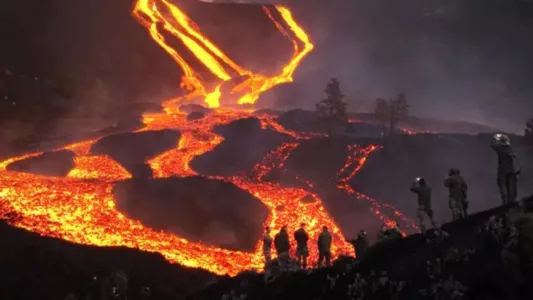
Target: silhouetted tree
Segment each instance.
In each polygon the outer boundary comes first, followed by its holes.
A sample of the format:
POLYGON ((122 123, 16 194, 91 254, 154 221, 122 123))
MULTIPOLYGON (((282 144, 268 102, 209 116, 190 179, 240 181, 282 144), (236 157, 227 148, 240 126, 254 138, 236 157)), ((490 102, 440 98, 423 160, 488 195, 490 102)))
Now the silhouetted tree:
POLYGON ((334 126, 342 123, 346 121, 346 104, 343 100, 344 96, 341 91, 339 82, 336 78, 332 78, 328 83, 325 92, 327 97, 316 104, 316 113, 320 119, 328 124, 328 130, 330 134, 334 126))
POLYGON ((409 105, 406 97, 404 93, 400 93, 395 99, 386 100, 382 98, 378 98, 375 100, 374 111, 376 119, 382 124, 383 128, 383 136, 393 135, 397 125, 399 121, 407 116, 409 111, 409 105))

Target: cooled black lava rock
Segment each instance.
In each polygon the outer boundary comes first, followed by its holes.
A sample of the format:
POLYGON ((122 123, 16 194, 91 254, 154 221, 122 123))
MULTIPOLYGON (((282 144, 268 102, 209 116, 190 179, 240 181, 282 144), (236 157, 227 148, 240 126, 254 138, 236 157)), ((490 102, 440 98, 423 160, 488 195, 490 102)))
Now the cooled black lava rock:
POLYGON ((203 105, 193 104, 184 104, 179 107, 180 111, 184 112, 189 114, 195 112, 199 113, 203 113, 205 115, 209 114, 213 112, 213 110, 207 107, 201 106, 203 105))
POLYGON ((269 129, 263 130, 258 119, 253 118, 240 119, 223 126, 219 126, 215 128, 215 132, 223 136, 226 139, 212 151, 194 159, 191 163, 192 167, 203 174, 225 176, 232 176, 238 173, 250 171, 256 163, 260 161, 264 156, 285 142, 291 141, 293 138, 287 135, 269 129))
POLYGON ((74 161, 75 153, 69 150, 58 150, 60 151, 46 152, 40 155, 11 163, 6 168, 7 170, 28 173, 50 176, 59 176, 61 177, 66 176, 75 165, 74 161))
POLYGON ((208 179, 203 177, 197 177, 179 178, 173 177, 161 179, 133 179, 117 183, 114 189, 118 208, 130 217, 138 220, 150 227, 176 233, 191 240, 200 241, 223 247, 248 251, 252 251, 260 237, 262 230, 262 225, 268 215, 268 208, 250 194, 225 181, 208 179))
POLYGON ((187 119, 188 121, 192 121, 204 118, 206 113, 198 111, 193 111, 187 115, 187 119))
POLYGON ((173 130, 161 130, 159 131, 146 131, 134 133, 126 133, 110 135, 99 140, 91 147, 90 154, 101 155, 103 154, 107 155, 119 163, 131 173, 135 177, 151 177, 151 168, 144 163, 155 156, 176 147, 181 135, 180 132, 173 130))

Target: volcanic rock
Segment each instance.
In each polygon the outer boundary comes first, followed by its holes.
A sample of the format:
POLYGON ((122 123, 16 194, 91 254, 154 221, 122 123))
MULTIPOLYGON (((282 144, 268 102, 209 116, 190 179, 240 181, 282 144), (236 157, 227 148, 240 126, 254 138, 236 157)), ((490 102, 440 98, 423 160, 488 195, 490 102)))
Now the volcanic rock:
POLYGON ((149 287, 155 299, 176 299, 183 295, 197 290, 213 279, 214 275, 202 270, 186 268, 175 264, 168 263, 160 254, 143 252, 136 249, 117 247, 98 247, 75 244, 61 240, 42 236, 25 230, 12 227, 0 221, 0 245, 1 249, 0 262, 2 269, 0 273, 0 281, 2 285, 0 292, 0 299, 64 299, 68 292, 74 292, 78 299, 101 299, 100 285, 104 276, 108 276, 116 270, 123 270, 129 278, 128 287, 128 299, 141 299, 142 287, 149 287))
POLYGON ((293 151, 285 163, 286 168, 291 175, 301 175, 305 175, 303 178, 310 180, 312 182, 322 182, 331 178, 335 178, 336 174, 344 165, 349 154, 347 150, 347 146, 355 143, 354 139, 344 138, 316 138, 306 141, 302 141, 298 147, 293 151))
POLYGON ((134 177, 151 177, 151 168, 144 163, 159 154, 176 146, 180 137, 180 132, 173 130, 161 130, 159 131, 145 131, 133 133, 126 133, 110 135, 98 140, 91 148, 90 153, 97 155, 107 155, 122 165, 134 177))
POLYGON ((199 113, 203 113, 205 115, 212 113, 213 111, 212 109, 205 107, 201 105, 195 104, 187 104, 179 106, 179 110, 181 111, 189 114, 195 112, 199 113))
POLYGON ((323 126, 320 121, 320 120, 315 112, 299 109, 293 109, 295 110, 290 110, 283 113, 277 118, 277 122, 278 122, 287 129, 293 130, 301 132, 320 132, 324 130, 323 126))
POLYGON ((316 198, 310 194, 307 194, 307 195, 301 198, 300 201, 300 202, 308 204, 306 203, 312 203, 316 202, 316 198))
POLYGON ((69 150, 58 150, 60 151, 46 152, 40 155, 11 163, 5 168, 9 171, 13 171, 36 174, 50 176, 59 176, 61 177, 66 176, 75 165, 74 161, 75 153, 69 150))
POLYGON ((205 117, 205 113, 197 111, 193 111, 187 115, 187 119, 188 121, 192 121, 204 118, 205 117))
POLYGON ((262 225, 268 215, 268 209, 257 199, 248 193, 225 181, 208 179, 201 177, 178 178, 173 177, 161 179, 136 179, 120 182, 115 186, 114 191, 117 201, 117 207, 127 215, 153 228, 173 232, 190 240, 199 241, 223 247, 248 251, 253 251, 254 247, 259 239, 262 231, 262 225))
POLYGON ((216 127, 214 131, 222 136, 226 139, 218 146, 214 150, 194 159, 190 164, 194 169, 206 175, 231 176, 248 171, 267 154, 283 143, 292 140, 292 137, 269 129, 263 130, 258 119, 253 117, 234 121, 226 125, 216 127))
POLYGON ((282 113, 281 111, 269 108, 262 108, 264 109, 259 109, 254 111, 254 114, 259 115, 265 115, 278 116, 282 113))

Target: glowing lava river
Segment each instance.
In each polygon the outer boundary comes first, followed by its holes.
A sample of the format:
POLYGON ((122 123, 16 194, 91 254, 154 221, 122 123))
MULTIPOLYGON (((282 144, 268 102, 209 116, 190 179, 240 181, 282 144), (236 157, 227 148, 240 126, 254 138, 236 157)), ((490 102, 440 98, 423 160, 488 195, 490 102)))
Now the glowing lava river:
MULTIPOLYGON (((75 166, 66 177, 52 177, 9 171, 5 167, 11 163, 41 154, 33 153, 0 162, 0 217, 8 219, 11 225, 44 235, 82 244, 101 246, 124 246, 162 254, 169 261, 192 267, 202 268, 217 274, 234 275, 245 269, 261 269, 263 265, 259 241, 253 253, 228 250, 189 241, 174 234, 154 230, 143 225, 138 221, 130 219, 116 209, 112 189, 116 181, 132 177, 121 165, 106 156, 89 155, 89 149, 96 140, 90 140, 62 147, 76 153, 75 166)), ((234 63, 209 41, 178 7, 164 0, 137 0, 133 14, 147 29, 155 41, 168 52, 184 71, 183 86, 191 90, 190 95, 164 102, 165 112, 144 115, 144 130, 176 129, 183 133, 177 147, 148 160, 155 178, 198 175, 189 165, 192 159, 212 150, 224 140, 213 132, 213 127, 251 116, 251 112, 219 109, 199 120, 187 121, 186 115, 178 110, 176 105, 188 100, 201 97, 211 108, 219 106, 220 84, 237 75, 245 75, 248 79, 233 88, 232 93, 238 96, 238 104, 253 103, 262 92, 280 83, 293 81, 291 75, 301 60, 313 47, 304 31, 296 23, 287 7, 263 8, 277 28, 293 42, 295 52, 293 57, 279 75, 269 77, 248 71, 234 63), (183 41, 190 51, 220 79, 221 83, 209 88, 173 48, 166 43, 159 30, 164 30, 183 41)), ((311 193, 303 189, 282 187, 278 184, 263 182, 261 177, 274 168, 282 167, 284 161, 298 145, 298 140, 313 138, 312 134, 299 134, 285 130, 269 115, 253 115, 261 121, 264 128, 269 128, 289 134, 296 138, 296 142, 285 144, 274 150, 255 166, 255 178, 241 176, 218 178, 230 182, 252 194, 269 208, 270 214, 265 224, 276 230, 287 224, 291 233, 301 223, 306 223, 312 240, 316 239, 322 225, 327 225, 334 234, 332 250, 334 256, 353 251, 335 222, 329 215, 321 201, 303 203, 300 199, 311 193), (275 209, 279 206, 285 206, 283 212, 275 209)), ((391 224, 395 222, 380 212, 382 204, 353 190, 347 183, 363 165, 368 155, 380 148, 373 145, 363 148, 353 145, 348 148, 352 153, 347 159, 345 167, 339 172, 337 187, 358 198, 370 201, 374 206, 374 213, 386 223, 391 224)), ((311 260, 315 260, 317 256, 315 247, 310 247, 311 260)), ((404 218, 400 213, 396 212, 397 217, 404 218)))

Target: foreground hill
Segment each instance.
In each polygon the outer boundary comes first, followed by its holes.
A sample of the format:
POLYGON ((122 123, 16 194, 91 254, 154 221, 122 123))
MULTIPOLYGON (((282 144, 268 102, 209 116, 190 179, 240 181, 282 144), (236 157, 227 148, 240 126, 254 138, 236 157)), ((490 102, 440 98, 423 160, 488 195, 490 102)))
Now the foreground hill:
POLYGON ((498 225, 497 218, 501 216, 506 219, 505 214, 510 211, 511 207, 499 207, 471 216, 463 221, 444 225, 441 231, 432 232, 426 235, 417 234, 395 241, 385 242, 372 246, 366 255, 356 261, 349 258, 342 259, 336 262, 333 268, 321 269, 305 272, 288 273, 277 277, 276 273, 266 274, 244 273, 234 278, 223 280, 188 298, 192 300, 215 299, 279 299, 368 299, 531 299, 533 290, 528 283, 531 277, 524 277, 518 268, 519 264, 513 264, 502 257, 502 250, 510 251, 502 246, 509 240, 506 235, 509 228, 504 225, 492 227, 492 230, 485 230, 487 224, 498 225))
POLYGON ((101 248, 74 244, 60 240, 41 236, 24 230, 11 227, 4 222, 0 222, 0 280, 1 284, 0 293, 0 299, 64 299, 67 293, 73 293, 80 299, 85 299, 84 295, 91 295, 92 299, 100 299, 102 282, 115 271, 122 270, 127 274, 129 280, 128 287, 128 299, 140 299, 143 288, 149 287, 154 299, 174 299, 201 288, 204 284, 214 278, 210 273, 204 271, 185 268, 177 265, 169 264, 161 255, 125 248, 101 248))

